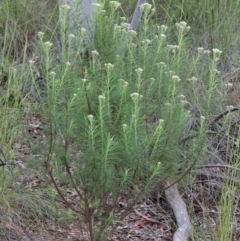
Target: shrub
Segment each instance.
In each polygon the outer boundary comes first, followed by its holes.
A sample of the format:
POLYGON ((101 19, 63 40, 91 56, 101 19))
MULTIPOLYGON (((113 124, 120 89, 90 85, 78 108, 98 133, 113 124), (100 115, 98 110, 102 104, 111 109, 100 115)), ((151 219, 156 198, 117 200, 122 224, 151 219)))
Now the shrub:
MULTIPOLYGON (((201 153, 204 134, 204 118, 199 120, 195 135, 194 141, 187 143, 181 141, 183 135, 190 117, 188 98, 184 95, 186 84, 185 68, 187 43, 184 38, 190 28, 183 22, 176 24, 177 37, 177 44, 168 45, 166 39, 167 27, 163 26, 150 29, 150 19, 155 10, 149 5, 144 5, 143 25, 140 35, 128 29, 129 25, 122 18, 117 25, 115 12, 110 13, 109 17, 101 10, 97 11, 96 42, 97 50, 92 51, 87 59, 82 52, 83 44, 71 34, 66 37, 62 31, 62 40, 64 44, 62 56, 62 63, 56 68, 52 56, 53 46, 49 41, 45 42, 43 33, 39 34, 41 47, 44 58, 45 74, 47 82, 47 103, 45 116, 46 130, 48 141, 47 152, 43 163, 59 194, 69 207, 82 217, 88 225, 91 240, 104 240, 109 227, 116 224, 116 219, 123 218, 126 214, 140 198, 147 198, 151 192, 161 187, 166 179, 175 179, 180 163, 184 163, 185 168, 192 164, 192 160, 201 153), (116 216, 116 212, 118 200, 121 194, 131 200, 121 216, 116 216), (71 204, 66 195, 66 188, 72 188, 79 198, 78 203, 71 204), (101 220, 100 225, 94 225, 96 220, 101 220), (77 47, 73 56, 73 45, 77 47)), ((198 54, 193 63, 197 65, 199 56, 198 54)), ((82 29, 81 34, 86 34, 82 29)))

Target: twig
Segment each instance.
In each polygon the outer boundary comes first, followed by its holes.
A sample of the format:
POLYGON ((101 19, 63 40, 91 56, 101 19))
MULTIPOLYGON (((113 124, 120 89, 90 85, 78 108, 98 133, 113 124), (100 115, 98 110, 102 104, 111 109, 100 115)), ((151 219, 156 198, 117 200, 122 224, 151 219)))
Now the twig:
MULTIPOLYGON (((234 107, 234 108, 227 110, 221 113, 217 116, 208 124, 207 129, 210 129, 214 124, 226 115, 232 112, 240 110, 239 109, 238 107, 234 107)), ((184 142, 185 142, 189 140, 190 139, 194 138, 199 134, 195 133, 194 134, 190 134, 184 137, 179 141, 184 142)), ((209 130, 207 132, 207 134, 213 134, 213 132, 209 130)))
POLYGON ((180 194, 179 193, 177 188, 177 184, 172 185, 168 182, 167 181, 165 185, 166 187, 165 194, 168 201, 174 213, 178 226, 178 228, 173 237, 173 241, 187 241, 191 235, 192 233, 192 227, 188 213, 186 207, 186 205, 182 199, 180 194))
POLYGON ((232 169, 238 171, 240 171, 240 168, 236 168, 236 167, 230 165, 216 164, 207 164, 209 165, 205 165, 197 167, 196 167, 197 169, 212 168, 223 168, 232 169))
POLYGON ((238 107, 233 107, 235 108, 232 108, 223 112, 224 113, 221 113, 210 122, 209 127, 210 127, 219 120, 229 113, 236 111, 240 110, 239 109, 238 107))
POLYGON ((217 178, 218 178, 224 181, 230 181, 234 183, 239 184, 240 182, 240 180, 237 178, 227 176, 222 174, 214 173, 206 171, 193 171, 198 175, 200 175, 208 177, 217 178))
POLYGON ((144 219, 149 222, 153 223, 162 224, 162 223, 147 216, 141 213, 135 209, 133 209, 136 214, 144 219))

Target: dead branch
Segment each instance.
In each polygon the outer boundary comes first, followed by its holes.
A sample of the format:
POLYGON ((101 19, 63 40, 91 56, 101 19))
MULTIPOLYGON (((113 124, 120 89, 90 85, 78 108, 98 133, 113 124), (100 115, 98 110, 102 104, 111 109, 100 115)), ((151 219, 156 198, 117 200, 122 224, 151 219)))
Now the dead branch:
POLYGON ((198 175, 205 176, 203 177, 210 178, 217 178, 222 180, 226 182, 227 181, 237 184, 239 184, 240 182, 240 180, 237 178, 231 177, 224 174, 210 172, 208 171, 194 171, 194 173, 196 173, 198 175))
POLYGON ((136 30, 141 20, 142 12, 140 8, 142 4, 146 3, 148 1, 146 0, 138 0, 134 13, 132 19, 130 26, 130 29, 135 30, 136 30))
POLYGON ((177 222, 178 228, 173 237, 173 241, 187 241, 191 235, 192 233, 192 228, 189 216, 186 207, 186 205, 182 199, 179 193, 177 188, 177 184, 172 185, 168 182, 166 182, 165 188, 166 186, 165 194, 168 201, 174 213, 177 222))

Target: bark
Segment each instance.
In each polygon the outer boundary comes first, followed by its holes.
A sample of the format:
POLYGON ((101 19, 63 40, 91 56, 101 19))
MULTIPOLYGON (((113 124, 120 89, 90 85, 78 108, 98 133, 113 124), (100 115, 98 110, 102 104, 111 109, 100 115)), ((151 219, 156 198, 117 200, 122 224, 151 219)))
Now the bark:
POLYGON ((177 184, 172 185, 168 182, 167 181, 166 186, 165 195, 174 213, 178 226, 178 228, 173 237, 173 241, 187 241, 192 234, 192 228, 189 216, 187 210, 186 205, 180 195, 177 188, 177 184))

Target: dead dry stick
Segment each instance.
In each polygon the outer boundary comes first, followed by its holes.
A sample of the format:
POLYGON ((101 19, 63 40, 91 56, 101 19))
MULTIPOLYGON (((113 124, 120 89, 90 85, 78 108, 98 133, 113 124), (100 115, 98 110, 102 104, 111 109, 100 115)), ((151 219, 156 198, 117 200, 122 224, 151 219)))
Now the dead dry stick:
POLYGON ((167 200, 169 203, 174 213, 177 222, 178 228, 173 237, 173 241, 187 241, 191 235, 192 233, 192 228, 189 216, 187 211, 185 202, 184 202, 179 193, 177 188, 177 184, 172 185, 168 182, 166 182, 165 189, 166 187, 165 193, 167 200))

